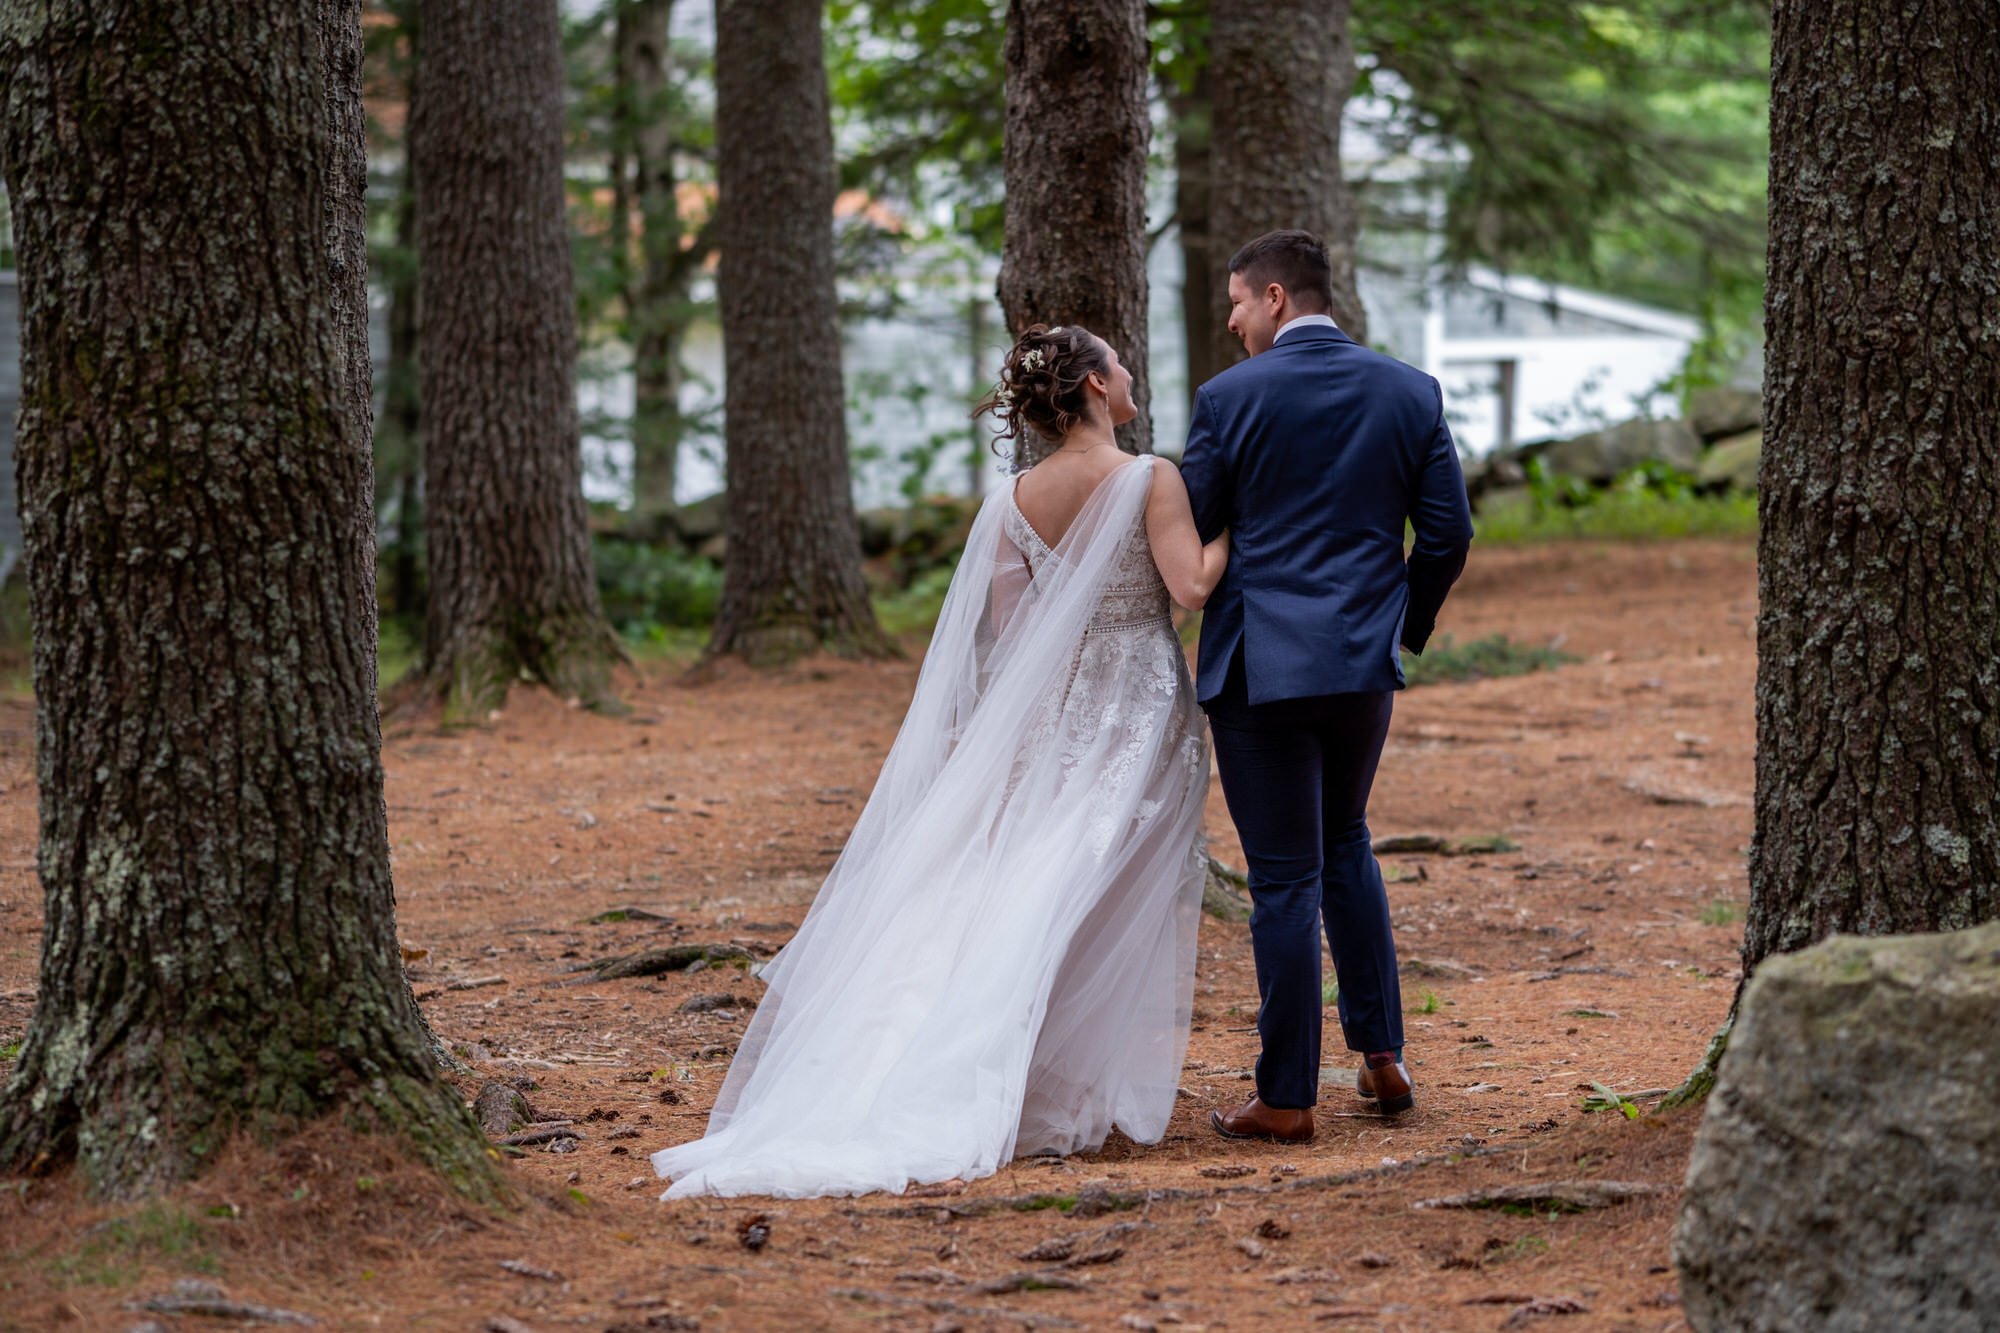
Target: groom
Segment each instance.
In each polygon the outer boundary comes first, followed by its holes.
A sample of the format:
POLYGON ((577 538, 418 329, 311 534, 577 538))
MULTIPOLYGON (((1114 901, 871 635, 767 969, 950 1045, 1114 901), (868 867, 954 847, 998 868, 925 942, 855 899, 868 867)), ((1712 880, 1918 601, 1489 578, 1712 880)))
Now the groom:
POLYGON ((1435 379, 1358 344, 1334 325, 1329 259, 1315 236, 1296 230, 1267 233, 1242 248, 1229 262, 1230 327, 1250 356, 1198 390, 1182 467, 1203 542, 1231 531, 1230 565, 1204 611, 1196 693, 1209 716, 1220 778, 1248 863, 1252 940, 1260 997, 1256 1094, 1239 1108, 1210 1115, 1216 1131, 1228 1137, 1310 1141, 1320 1078, 1322 998, 1318 932, 1322 918, 1334 961, 1340 1021, 1348 1048, 1362 1055, 1356 1090, 1390 1115, 1414 1105, 1406 1067, 1397 963, 1387 898, 1364 816, 1402 673, 1397 646, 1420 652, 1466 559, 1472 533, 1466 489, 1435 379), (1405 560, 1405 520, 1414 531, 1414 547, 1405 560))

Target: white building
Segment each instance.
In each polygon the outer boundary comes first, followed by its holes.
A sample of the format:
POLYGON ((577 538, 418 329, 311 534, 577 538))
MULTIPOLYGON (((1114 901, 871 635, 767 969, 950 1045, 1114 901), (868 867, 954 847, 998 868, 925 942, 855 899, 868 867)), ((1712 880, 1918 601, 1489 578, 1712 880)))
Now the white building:
POLYGON ((1596 292, 1473 268, 1455 282, 1439 282, 1426 293, 1412 284, 1363 281, 1371 315, 1390 336, 1388 350, 1440 379, 1456 440, 1474 455, 1532 439, 1574 433, 1629 417, 1673 412, 1675 399, 1661 387, 1681 366, 1702 329, 1694 318, 1596 292))

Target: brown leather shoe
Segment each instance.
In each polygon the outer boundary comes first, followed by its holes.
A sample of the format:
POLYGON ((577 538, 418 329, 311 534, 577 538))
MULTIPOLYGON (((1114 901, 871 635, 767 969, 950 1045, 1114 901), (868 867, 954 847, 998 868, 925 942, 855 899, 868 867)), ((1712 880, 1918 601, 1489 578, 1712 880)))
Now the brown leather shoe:
POLYGON ((1222 1136, 1233 1139, 1258 1139, 1285 1142, 1310 1142, 1315 1134, 1312 1109, 1287 1109, 1268 1107, 1254 1094, 1242 1106, 1230 1111, 1211 1111, 1210 1118, 1213 1128, 1222 1136))
POLYGON ((1414 1104, 1411 1082, 1404 1063, 1399 1059, 1372 1067, 1365 1058, 1356 1075, 1356 1091, 1360 1097, 1378 1102, 1378 1110, 1385 1115, 1395 1115, 1411 1109, 1414 1104))

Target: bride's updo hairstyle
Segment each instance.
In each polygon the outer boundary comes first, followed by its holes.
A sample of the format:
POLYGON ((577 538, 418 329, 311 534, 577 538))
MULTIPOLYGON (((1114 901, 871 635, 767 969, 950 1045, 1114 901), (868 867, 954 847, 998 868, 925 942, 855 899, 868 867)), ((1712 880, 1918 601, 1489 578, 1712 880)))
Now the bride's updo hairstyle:
POLYGON ((1093 373, 1109 373, 1109 360, 1104 343, 1087 330, 1077 325, 1053 326, 1035 324, 1024 331, 1004 359, 998 383, 974 409, 974 415, 991 414, 996 424, 996 452, 1002 441, 1013 441, 1012 456, 1017 467, 1030 465, 1057 445, 1087 415, 1087 377, 1093 373))

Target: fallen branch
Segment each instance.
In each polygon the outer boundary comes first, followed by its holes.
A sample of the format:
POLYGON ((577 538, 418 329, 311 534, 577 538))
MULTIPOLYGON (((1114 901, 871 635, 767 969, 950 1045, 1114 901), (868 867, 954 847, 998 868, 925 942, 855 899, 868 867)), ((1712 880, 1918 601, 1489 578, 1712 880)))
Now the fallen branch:
POLYGON ((499 1267, 513 1275, 549 1282, 560 1282, 564 1280, 561 1274, 552 1270, 535 1266, 520 1260, 505 1260, 499 1262, 499 1267))
MULTIPOLYGON (((1414 1158, 1403 1162, 1324 1176, 1296 1177, 1272 1183, 1118 1191, 1091 1185, 1071 1196, 1044 1192, 878 1207, 851 1207, 841 1210, 848 1215, 932 1220, 946 1214, 956 1218, 974 1218, 1010 1212, 1053 1211, 1075 1218, 1089 1218, 1109 1212, 1140 1209, 1154 1204, 1210 1200, 1240 1196, 1268 1196, 1281 1193, 1322 1190, 1408 1174, 1427 1167, 1456 1165, 1483 1157, 1519 1154, 1520 1148, 1514 1145, 1489 1145, 1456 1150, 1448 1156, 1414 1158)), ((1379 1113, 1369 1111, 1362 1118, 1381 1119, 1379 1113)))
POLYGON ((586 1137, 574 1128, 574 1121, 561 1120, 530 1124, 519 1131, 500 1137, 497 1141, 500 1146, 521 1147, 547 1143, 559 1138, 581 1138, 586 1137))
POLYGON ((999 1306, 983 1306, 965 1305, 945 1300, 901 1296, 896 1294, 849 1287, 833 1289, 830 1294, 840 1298, 874 1302, 906 1308, 920 1308, 933 1313, 957 1315, 963 1317, 999 1320, 1019 1324, 1027 1328, 1077 1328, 1082 1326, 1076 1321, 1056 1316, 1032 1314, 999 1306))
POLYGON ((1664 1187, 1642 1182, 1594 1181, 1569 1180, 1515 1185, 1418 1201, 1411 1206, 1416 1209, 1458 1208, 1463 1209, 1503 1208, 1512 1205, 1580 1211, 1611 1206, 1634 1199, 1664 1193, 1664 1187))
POLYGON ((220 1287, 196 1280, 183 1279, 175 1283, 169 1294, 151 1297, 128 1304, 127 1309, 171 1315, 191 1315, 233 1320, 297 1326, 316 1326, 317 1320, 312 1316, 279 1308, 229 1300, 220 1287))
POLYGON ((687 969, 698 961, 712 964, 754 960, 748 949, 733 945, 680 944, 661 948, 648 949, 590 963, 588 968, 603 980, 651 976, 687 969))

